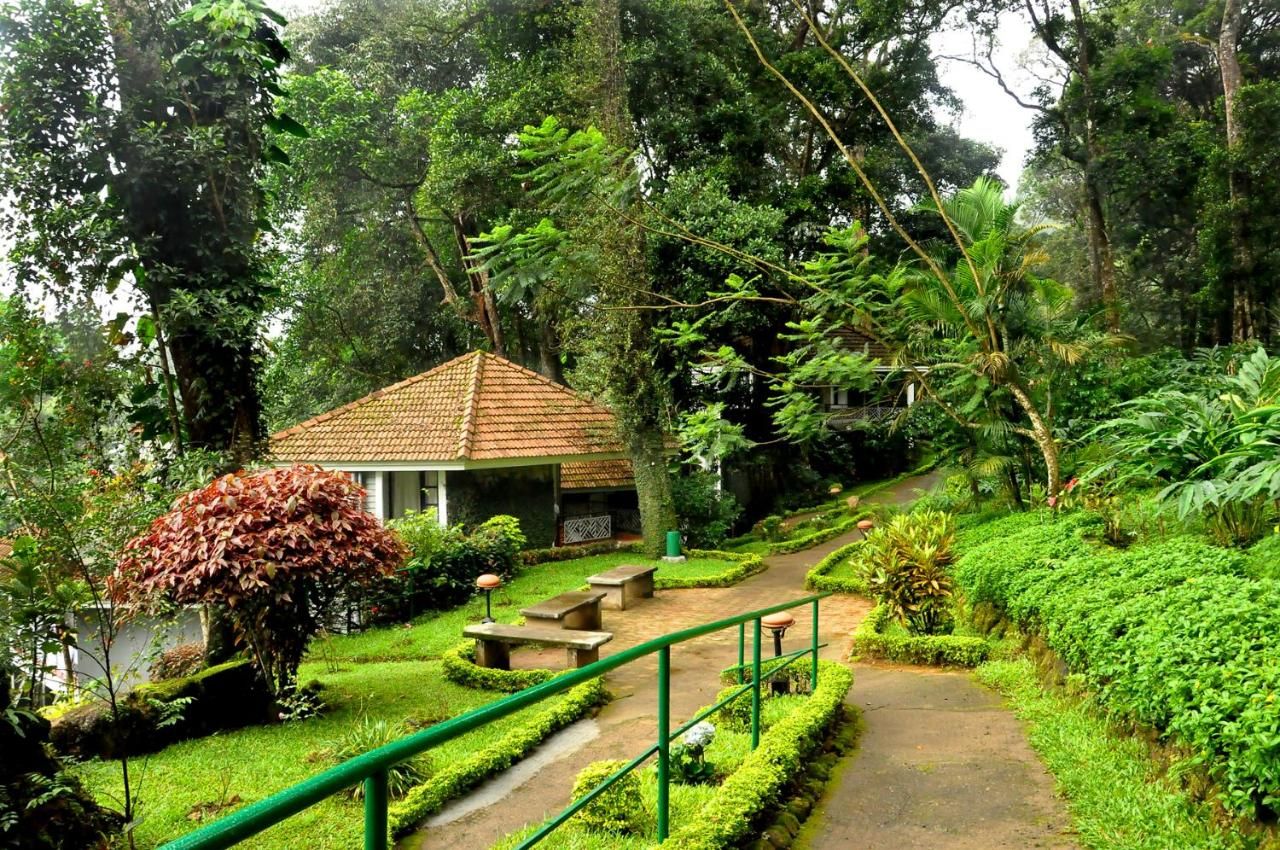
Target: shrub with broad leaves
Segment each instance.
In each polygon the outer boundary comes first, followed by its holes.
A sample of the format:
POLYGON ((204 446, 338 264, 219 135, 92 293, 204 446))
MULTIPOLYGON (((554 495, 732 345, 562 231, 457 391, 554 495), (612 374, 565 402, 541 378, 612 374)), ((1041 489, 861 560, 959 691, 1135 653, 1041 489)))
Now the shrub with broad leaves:
POLYGON ((867 536, 863 549, 867 588, 881 604, 886 605, 911 633, 928 635, 949 633, 954 625, 951 610, 952 581, 946 569, 953 559, 955 527, 952 515, 932 510, 925 510, 895 516, 867 536))
POLYGON ((389 573, 403 561, 406 552, 397 537, 361 508, 363 492, 348 476, 313 466, 301 466, 230 474, 179 498, 170 512, 156 519, 148 532, 128 542, 118 566, 115 589, 124 597, 150 603, 224 606, 238 638, 276 694, 291 692, 300 661, 311 637, 319 631, 324 611, 336 599, 389 573))

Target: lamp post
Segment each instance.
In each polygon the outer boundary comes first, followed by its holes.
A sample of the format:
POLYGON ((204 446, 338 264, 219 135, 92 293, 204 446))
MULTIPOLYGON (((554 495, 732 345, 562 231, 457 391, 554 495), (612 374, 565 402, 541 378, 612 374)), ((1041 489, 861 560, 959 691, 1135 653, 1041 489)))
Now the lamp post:
MULTIPOLYGON (((789 612, 783 611, 766 616, 761 619, 761 625, 772 633, 774 641, 775 658, 782 656, 782 639, 788 629, 795 624, 795 619, 789 612)), ((771 681, 771 689, 775 695, 787 693, 789 689, 787 680, 774 678, 771 681)))
POLYGON ((484 591, 486 602, 486 613, 481 622, 486 624, 495 622, 491 615, 491 592, 501 585, 501 578, 494 574, 482 574, 477 578, 475 583, 476 587, 484 591))

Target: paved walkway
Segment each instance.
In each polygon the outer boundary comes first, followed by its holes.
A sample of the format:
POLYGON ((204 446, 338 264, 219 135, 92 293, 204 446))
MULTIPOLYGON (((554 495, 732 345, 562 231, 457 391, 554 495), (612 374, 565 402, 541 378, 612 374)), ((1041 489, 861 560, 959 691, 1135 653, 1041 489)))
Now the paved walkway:
MULTIPOLYGON (((1027 746, 1015 718, 998 707, 998 700, 964 675, 859 667, 849 702, 864 705, 868 725, 859 751, 847 760, 844 782, 833 784, 832 802, 811 818, 811 848, 875 848, 1066 847, 1070 844, 1036 844, 1030 837, 1053 834, 1063 819, 1049 779, 1027 746), (904 820, 919 826, 906 833, 904 820)), ((651 743, 656 726, 656 656, 610 673, 606 683, 616 698, 594 720, 580 722, 538 748, 533 765, 517 766, 447 808, 399 846, 427 850, 486 850, 504 835, 541 820, 568 805, 574 777, 590 761, 630 756, 651 743)), ((857 537, 856 532, 803 552, 769 558, 769 569, 731 588, 661 591, 652 601, 627 612, 606 612, 606 626, 616 637, 601 650, 603 656, 671 631, 806 595, 803 576, 814 562, 857 537)), ((736 630, 732 629, 677 646, 672 652, 672 719, 682 720, 712 701, 719 688, 717 672, 736 662, 736 630)), ((846 659, 850 634, 871 607, 860 597, 836 596, 823 601, 819 624, 825 659, 846 659)), ((872 501, 909 502, 916 490, 936 484, 937 476, 921 476, 879 492, 872 501)), ((561 666, 560 652, 522 650, 512 654, 513 667, 561 666)), ((796 611, 795 635, 808 636, 811 625, 808 611, 796 611)))

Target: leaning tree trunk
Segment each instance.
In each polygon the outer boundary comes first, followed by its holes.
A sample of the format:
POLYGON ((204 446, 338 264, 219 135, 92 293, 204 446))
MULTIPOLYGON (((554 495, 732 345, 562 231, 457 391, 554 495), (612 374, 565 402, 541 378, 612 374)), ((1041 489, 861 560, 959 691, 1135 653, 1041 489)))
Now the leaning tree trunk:
POLYGON ((1032 424, 1028 434, 1036 444, 1042 456, 1046 474, 1046 492, 1048 496, 1054 497, 1058 495, 1061 489, 1060 448, 1056 437, 1051 427, 1026 390, 1014 382, 1007 387, 1032 424))

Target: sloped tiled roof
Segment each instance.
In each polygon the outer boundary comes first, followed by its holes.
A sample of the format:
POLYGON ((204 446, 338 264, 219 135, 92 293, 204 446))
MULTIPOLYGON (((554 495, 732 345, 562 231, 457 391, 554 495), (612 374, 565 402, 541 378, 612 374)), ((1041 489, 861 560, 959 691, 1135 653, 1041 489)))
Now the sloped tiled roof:
POLYGON ((569 462, 561 464, 561 490, 577 490, 627 488, 634 487, 634 477, 631 463, 628 459, 578 462, 569 462))
POLYGON ((890 365, 892 361, 890 349, 881 342, 874 340, 866 334, 858 330, 846 326, 834 330, 830 333, 838 342, 840 347, 850 351, 859 352, 868 357, 876 359, 884 366, 890 365))
POLYGON ((274 459, 286 462, 341 462, 496 461, 511 459, 622 453, 612 413, 563 386, 498 356, 477 350, 273 435, 270 446, 274 459))
POLYGON ((0 537, 0 560, 4 559, 10 556, 13 551, 13 547, 10 541, 0 537))

